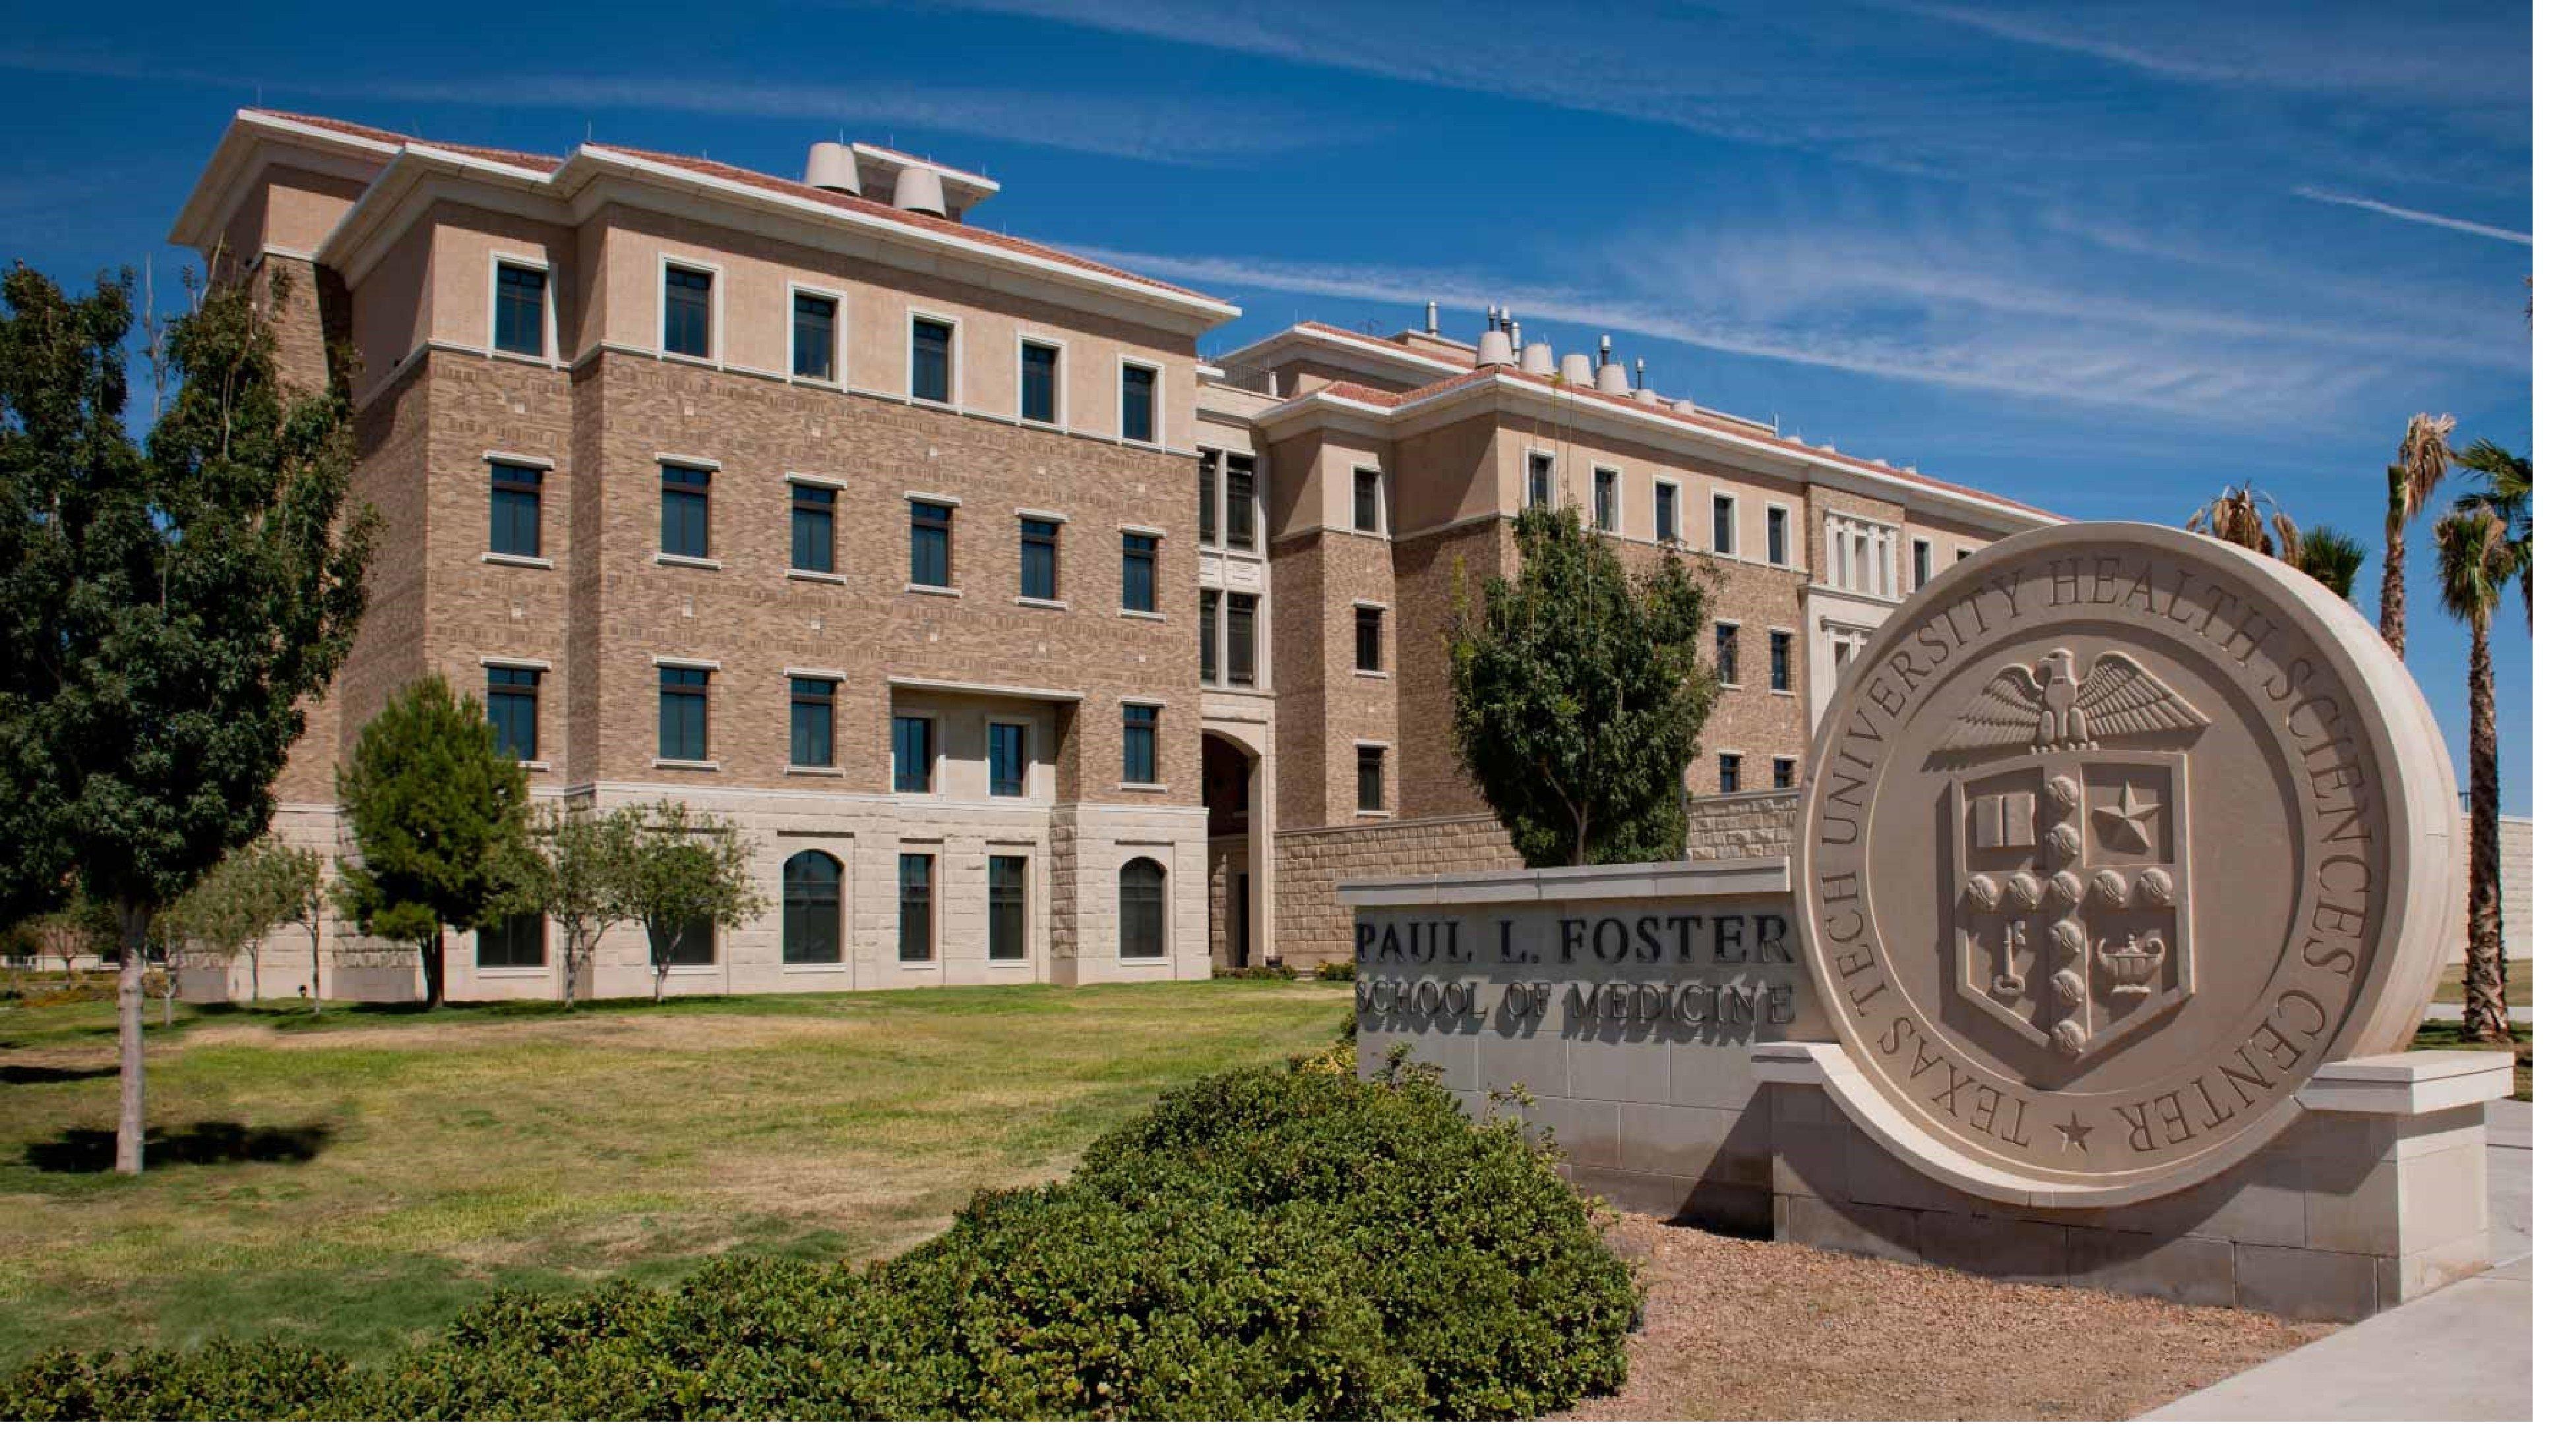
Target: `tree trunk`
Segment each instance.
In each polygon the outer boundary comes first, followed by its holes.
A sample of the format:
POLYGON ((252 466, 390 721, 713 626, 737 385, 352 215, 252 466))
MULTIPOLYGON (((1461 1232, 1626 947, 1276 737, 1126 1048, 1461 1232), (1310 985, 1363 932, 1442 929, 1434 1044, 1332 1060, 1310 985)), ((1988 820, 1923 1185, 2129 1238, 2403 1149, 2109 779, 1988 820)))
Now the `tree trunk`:
POLYGON ((432 936, 420 944, 427 1006, 432 1009, 443 1005, 445 989, 444 939, 440 924, 432 936))
POLYGON ((2464 1036, 2468 1040, 2503 1043, 2511 1040, 2505 1003, 2502 960, 2501 852, 2498 829, 2499 792, 2493 670, 2484 619, 2473 622, 2470 669, 2470 760, 2471 807, 2469 871, 2469 924, 2465 962, 2464 1036))
POLYGON ((260 981, 260 946, 254 943, 249 946, 247 952, 251 963, 251 991, 250 1002, 253 1007, 261 998, 260 981))
POLYGON ((312 958, 311 1007, 314 1014, 318 1013, 322 999, 321 929, 315 925, 310 930, 312 945, 312 958))
POLYGON ((118 907, 122 930, 117 980, 120 1091, 115 1162, 116 1172, 137 1176, 143 1172, 144 1138, 144 971, 147 961, 148 910, 124 901, 118 907))
POLYGON ((2405 659, 2405 575, 2406 555, 2404 537, 2404 523, 2387 525, 2382 582, 2380 593, 2378 627, 2385 641, 2399 657, 2405 659))
POLYGON ((663 1004, 665 986, 671 960, 661 959, 655 962, 655 974, 653 978, 653 1004, 663 1004))

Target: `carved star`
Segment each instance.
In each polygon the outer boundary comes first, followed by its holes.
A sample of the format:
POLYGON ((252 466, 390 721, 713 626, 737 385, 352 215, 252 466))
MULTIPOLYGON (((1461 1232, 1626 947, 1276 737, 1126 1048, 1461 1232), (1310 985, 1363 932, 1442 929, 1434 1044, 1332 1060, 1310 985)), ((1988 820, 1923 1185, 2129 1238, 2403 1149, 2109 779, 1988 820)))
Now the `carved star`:
POLYGON ((2159 816, 2161 807, 2158 801, 2138 802, 2129 783, 2122 787, 2117 806, 2092 806, 2092 818, 2102 837, 2112 842, 2119 838, 2130 841, 2129 845, 2118 843, 2114 846, 2136 852, 2149 852, 2153 846, 2151 825, 2159 816))
POLYGON ((2075 1149, 2083 1153, 2088 1151, 2086 1137, 2094 1128, 2080 1121, 2074 1111, 2067 1123, 2053 1125, 2063 1136, 2066 1147, 2075 1149))

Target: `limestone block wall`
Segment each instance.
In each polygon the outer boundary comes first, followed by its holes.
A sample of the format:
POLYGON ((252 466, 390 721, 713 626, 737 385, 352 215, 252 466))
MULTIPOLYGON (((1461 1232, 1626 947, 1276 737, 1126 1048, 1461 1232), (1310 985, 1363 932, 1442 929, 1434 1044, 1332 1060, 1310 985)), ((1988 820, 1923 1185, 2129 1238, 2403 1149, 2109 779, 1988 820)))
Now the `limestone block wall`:
MULTIPOLYGON (((2509 960, 2527 960, 2533 957, 2532 875, 2532 819, 2507 815, 2500 820, 2500 878, 2506 953, 2509 960)), ((2466 814, 2459 822, 2454 849, 2454 880, 2458 892, 2466 896, 2469 872, 2469 822, 2466 814)))

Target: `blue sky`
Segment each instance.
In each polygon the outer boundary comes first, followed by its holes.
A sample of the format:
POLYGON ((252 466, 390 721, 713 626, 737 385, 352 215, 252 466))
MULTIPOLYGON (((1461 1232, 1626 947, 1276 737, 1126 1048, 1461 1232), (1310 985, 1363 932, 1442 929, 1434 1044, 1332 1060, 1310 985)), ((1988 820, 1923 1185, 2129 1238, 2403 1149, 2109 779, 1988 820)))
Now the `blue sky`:
MULTIPOLYGON (((1435 297, 1452 332, 1506 302, 1532 337, 1585 348, 1602 329, 1649 364, 1652 383, 1806 436, 2079 515, 2179 522, 2217 487, 2249 479, 2304 522, 2336 524, 2372 546, 2359 603, 2377 598, 2383 469, 2411 412, 2453 412, 2460 429, 2529 453, 2530 32, 2526 5, 1932 3, 1559 6, 1030 0, 924 6, 623 3, 605 35, 585 8, 526 2, 500 8, 266 5, 224 14, 146 4, 20 15, 0 64, 0 212, 9 253, 65 278, 150 257, 164 283, 189 259, 161 239, 231 107, 260 101, 457 140, 557 152, 590 135, 794 175, 811 139, 877 139, 996 176, 1006 191, 972 219, 1219 292, 1248 311, 1207 343, 1223 349, 1302 317, 1398 329, 1435 297)), ((2411 660, 2463 767, 2466 633, 2433 606, 2431 542, 2415 546, 2411 660)), ((2530 812, 2530 651, 2518 602, 2496 624, 2507 811, 2530 812)))

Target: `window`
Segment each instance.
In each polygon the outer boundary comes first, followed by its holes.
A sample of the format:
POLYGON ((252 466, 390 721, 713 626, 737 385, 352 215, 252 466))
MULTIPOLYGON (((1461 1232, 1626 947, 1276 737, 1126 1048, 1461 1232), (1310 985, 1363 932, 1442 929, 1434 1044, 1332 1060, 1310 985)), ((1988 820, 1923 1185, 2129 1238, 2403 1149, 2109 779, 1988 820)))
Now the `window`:
POLYGON ((488 968, 539 967, 546 965, 546 921, 539 912, 523 912, 507 916, 494 924, 480 929, 477 934, 477 965, 488 968))
POLYGON ((934 957, 934 856, 926 853, 902 853, 899 857, 899 953, 901 961, 914 962, 931 961, 934 957))
POLYGON ((1159 959, 1165 955, 1165 869, 1161 863, 1151 858, 1136 858, 1124 865, 1120 873, 1120 955, 1128 959, 1159 959))
POLYGON ((1155 437, 1155 415, 1157 372, 1152 366, 1124 362, 1121 371, 1121 428, 1124 439, 1134 441, 1152 441, 1155 437))
POLYGON ((1225 458, 1225 538, 1228 549, 1252 552, 1257 547, 1256 477, 1255 457, 1229 454, 1225 458))
POLYGON ((1219 451, 1203 450, 1200 454, 1198 478, 1199 502, 1199 538, 1202 544, 1215 545, 1219 536, 1218 526, 1219 451))
POLYGON ((1932 549, 1930 541, 1914 539, 1911 544, 1912 576, 1911 584, 1914 590, 1927 584, 1932 574, 1932 549))
POLYGON ((1211 684, 1218 682, 1220 593, 1214 590, 1203 590, 1200 595, 1199 637, 1201 682, 1211 684))
POLYGON ((912 502, 911 507, 910 553, 910 580, 913 585, 946 588, 950 586, 950 540, 953 510, 947 506, 925 502, 912 502))
MULTIPOLYGON (((686 923, 677 928, 667 958, 671 965, 706 965, 714 963, 716 928, 712 920, 702 919, 686 923)), ((654 955, 656 943, 653 937, 652 944, 654 955)))
POLYGON ((1772 782, 1774 789, 1787 790, 1795 787, 1796 762, 1793 758, 1779 757, 1772 760, 1772 782))
POLYGON ((791 545, 793 569, 831 574, 834 569, 834 534, 837 493, 833 488, 797 483, 792 486, 791 545))
POLYGON ((1662 542, 1676 542, 1680 540, 1679 517, 1679 489, 1675 482, 1656 481, 1653 495, 1654 531, 1656 540, 1662 542))
POLYGON ((662 463, 662 525, 660 551, 666 555, 705 560, 710 556, 708 503, 711 475, 707 470, 662 463))
POLYGON ((524 762, 538 761, 537 713, 539 670, 531 667, 492 666, 487 669, 487 715, 496 732, 498 751, 524 762))
POLYGON ((1617 504, 1619 475, 1614 469, 1594 468, 1592 476, 1592 523, 1596 529, 1613 532, 1617 529, 1618 512, 1617 504))
POLYGON ((1384 811, 1384 763, 1386 748, 1374 745, 1359 745, 1357 749, 1357 808, 1364 812, 1384 811))
POLYGON ((1741 756, 1737 754, 1724 753, 1718 755, 1718 784, 1720 793, 1729 795, 1738 793, 1741 787, 1741 756))
POLYGON ((1028 858, 1016 855, 994 855, 988 859, 988 958, 993 961, 1014 961, 1026 959, 1026 937, 1028 858))
POLYGON ((1772 630, 1767 637, 1770 662, 1769 685, 1772 691, 1789 692, 1793 691, 1792 633, 1772 630))
POLYGON ((896 793, 927 794, 932 793, 935 764, 933 736, 934 722, 930 717, 902 715, 894 717, 892 726, 893 788, 896 793))
POLYGON ((1546 509, 1552 507, 1554 457, 1545 454, 1531 453, 1527 458, 1526 505, 1533 509, 1546 509))
POLYGON ((1718 623, 1715 628, 1715 648, 1718 677, 1721 684, 1728 686, 1737 685, 1739 678, 1739 629, 1735 624, 1718 623))
POLYGON ((1766 509, 1765 523, 1767 560, 1771 565, 1786 565, 1790 558, 1790 513, 1785 508, 1772 506, 1766 509))
POLYGON ((1153 613, 1157 611, 1156 569, 1157 539, 1151 535, 1124 531, 1122 539, 1123 579, 1122 610, 1131 612, 1153 613))
POLYGON ((489 549, 493 554, 536 558, 541 555, 540 509, 544 475, 540 469, 503 463, 492 463, 489 549))
POLYGON ((825 852, 812 849, 790 856, 783 868, 783 962, 828 964, 842 962, 842 864, 825 852))
POLYGON ((827 678, 794 676, 790 678, 791 765, 799 767, 831 767, 835 764, 834 737, 836 682, 827 678))
POLYGON ((952 349, 955 327, 947 322, 916 317, 912 322, 910 388, 911 397, 918 400, 945 403, 952 402, 952 349))
POLYGON ((1020 573, 1019 594, 1024 598, 1041 601, 1058 601, 1058 551, 1059 523, 1053 520, 1024 516, 1020 522, 1020 573))
POLYGON ((1355 606, 1355 668, 1361 671, 1384 672, 1383 630, 1383 608, 1371 606, 1355 606))
POLYGON ((1228 593, 1226 597, 1225 669, 1227 684, 1235 686, 1255 686, 1258 661, 1258 637, 1257 624, 1258 596, 1239 593, 1228 593))
POLYGON ((1124 704, 1123 782, 1127 784, 1153 784, 1157 782, 1157 727, 1161 709, 1153 704, 1124 704))
POLYGON ((1832 512, 1825 519, 1828 583, 1835 588, 1890 599, 1899 597, 1899 531, 1896 526, 1832 512))
POLYGON ((1019 413, 1022 420, 1048 423, 1058 422, 1057 379, 1060 352, 1057 346, 1024 340, 1020 346, 1019 372, 1019 413))
POLYGON ((1025 793, 1027 726, 1017 722, 991 721, 987 730, 987 764, 989 797, 1022 798, 1025 793))
POLYGON ((547 277, 539 268, 502 262, 497 267, 493 347, 497 352, 535 357, 545 357, 545 300, 547 277))
POLYGON ((1353 526, 1356 531, 1374 533, 1381 531, 1380 477, 1375 470, 1358 469, 1353 471, 1353 526))
POLYGON ((704 359, 710 358, 712 274, 704 270, 669 264, 664 273, 664 324, 663 349, 666 354, 704 359))
POLYGON ((834 377, 835 338, 837 303, 832 297, 805 292, 794 292, 793 299, 792 372, 797 377, 829 381, 834 377))
POLYGON ((1735 505, 1732 498, 1719 495, 1712 499, 1712 548, 1715 553, 1730 555, 1736 552, 1735 505))
POLYGON ((706 717, 708 670, 694 667, 660 666, 660 690, 659 757, 670 761, 702 762, 708 761, 706 717))

